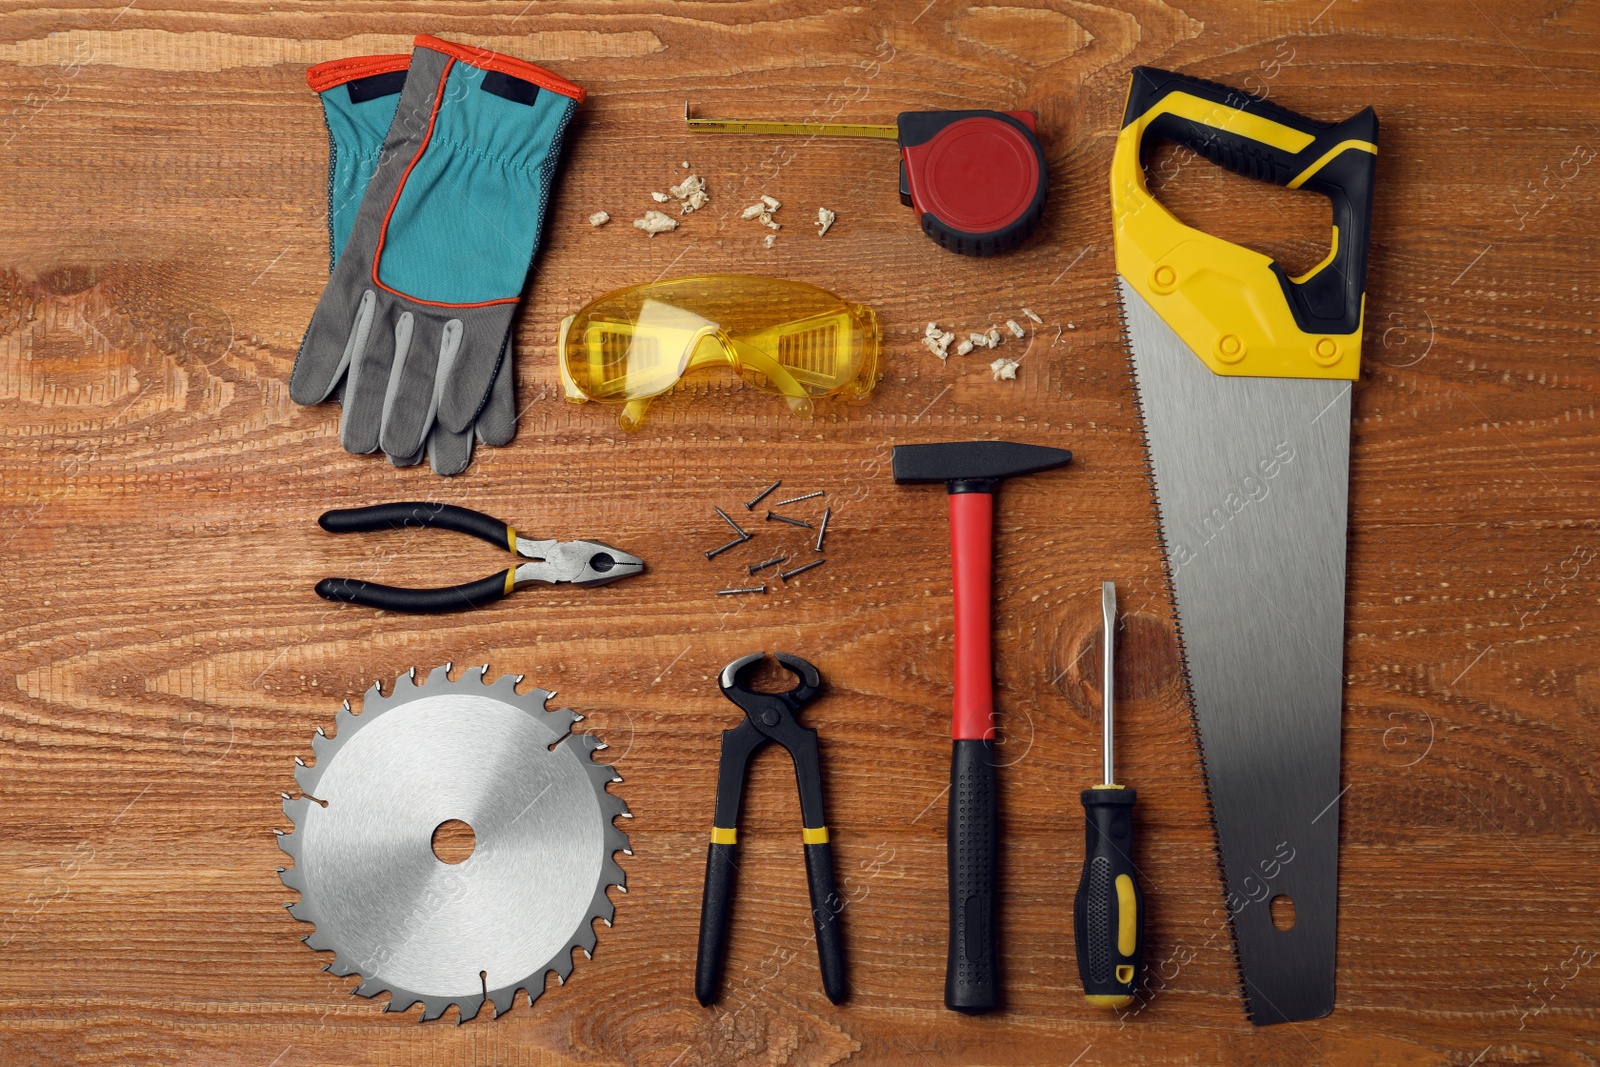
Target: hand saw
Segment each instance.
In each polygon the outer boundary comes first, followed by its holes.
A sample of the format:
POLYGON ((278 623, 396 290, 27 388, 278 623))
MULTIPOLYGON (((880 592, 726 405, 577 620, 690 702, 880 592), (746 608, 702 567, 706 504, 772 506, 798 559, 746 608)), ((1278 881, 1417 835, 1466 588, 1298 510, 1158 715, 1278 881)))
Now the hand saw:
POLYGON ((1371 107, 1338 124, 1322 124, 1221 85, 1141 66, 1135 69, 1110 174, 1119 292, 1200 748, 1216 830, 1247 1013, 1257 1025, 1328 1015, 1334 1004, 1350 390, 1358 375, 1378 122, 1371 107), (1147 191, 1141 155, 1155 140, 1173 141, 1242 176, 1323 193, 1333 202, 1332 247, 1324 260, 1304 275, 1290 277, 1270 258, 1182 224, 1147 191), (1280 895, 1292 902, 1293 925, 1283 930, 1273 922, 1271 902, 1280 895))

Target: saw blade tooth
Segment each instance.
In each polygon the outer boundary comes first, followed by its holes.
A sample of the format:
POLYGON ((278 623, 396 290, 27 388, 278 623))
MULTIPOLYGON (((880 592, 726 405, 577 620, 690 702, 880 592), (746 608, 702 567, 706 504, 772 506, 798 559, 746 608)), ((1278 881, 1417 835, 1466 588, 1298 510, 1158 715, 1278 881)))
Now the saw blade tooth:
MULTIPOLYGON (((303 938, 304 943, 316 951, 334 951, 337 947, 322 927, 319 926, 303 938)), ((315 920, 302 913, 306 911, 306 901, 302 900, 297 907, 290 909, 296 918, 304 922, 315 923, 315 920)))
POLYGON ((518 987, 514 985, 497 990, 489 991, 488 998, 492 1006, 492 1018, 497 1018, 510 1010, 514 1003, 518 987))
POLYGON ((449 1008, 455 1003, 447 998, 436 998, 422 997, 423 1011, 418 1022, 428 1022, 442 1017, 449 1008))
MULTIPOLYGON (((538 974, 540 987, 544 986, 544 976, 553 970, 559 983, 563 986, 574 970, 575 962, 572 958, 572 952, 575 942, 569 942, 557 956, 553 958, 544 970, 538 974)), ((585 928, 589 921, 586 917, 585 922, 585 928)))
POLYGON ((502 674, 491 683, 486 683, 495 695, 509 703, 515 701, 517 696, 516 687, 521 681, 524 675, 502 674))
POLYGON ((455 1001, 457 1012, 456 1025, 461 1025, 477 1017, 487 997, 481 995, 476 997, 460 998, 455 1001))
POLYGON ((484 685, 484 676, 488 669, 488 664, 470 666, 464 670, 457 684, 466 684, 475 680, 484 685))
POLYGON ((277 872, 283 885, 287 888, 303 894, 305 890, 302 869, 298 866, 289 868, 278 868, 277 872))
MULTIPOLYGON (((347 699, 336 714, 334 726, 335 732, 330 741, 336 740, 342 742, 348 732, 356 728, 358 721, 358 717, 347 699)), ((363 711, 379 709, 382 698, 378 686, 376 684, 363 696, 362 705, 363 711)))
POLYGON ((334 961, 329 964, 323 969, 338 977, 361 976, 361 967, 353 962, 347 961, 336 953, 334 961))
MULTIPOLYGON (((596 894, 596 900, 606 899, 609 906, 609 901, 605 894, 607 885, 614 885, 625 890, 626 886, 626 873, 609 853, 607 858, 603 865, 603 870, 606 872, 601 885, 596 894)), ((626 852, 626 848, 618 850, 626 852)))
MULTIPOLYGON (((615 915, 615 909, 606 892, 606 888, 603 884, 597 891, 589 909, 590 919, 598 918, 606 922, 608 926, 612 925, 615 915)), ((614 873, 620 873, 620 869, 613 863, 608 864, 614 873)))
POLYGON ((567 707, 545 711, 545 721, 557 736, 565 737, 571 730, 574 723, 578 721, 581 717, 567 707))
POLYGON ((410 1000, 404 1006, 397 1006, 400 998, 409 995, 401 991, 391 990, 380 978, 363 976, 363 981, 350 991, 351 995, 366 998, 371 998, 386 992, 391 994, 391 1000, 385 1010, 392 1011, 402 1011, 410 1006, 410 1000))
MULTIPOLYGON (((593 908, 591 905, 591 913, 585 917, 573 939, 572 944, 582 948, 591 959, 597 943, 596 934, 592 926, 593 916, 593 908)), ((567 961, 570 974, 570 957, 567 961)), ((604 895, 601 889, 597 895, 604 895)))
POLYGON ((430 672, 424 684, 428 687, 435 687, 450 685, 449 673, 452 668, 452 664, 448 662, 443 665, 435 668, 430 672))

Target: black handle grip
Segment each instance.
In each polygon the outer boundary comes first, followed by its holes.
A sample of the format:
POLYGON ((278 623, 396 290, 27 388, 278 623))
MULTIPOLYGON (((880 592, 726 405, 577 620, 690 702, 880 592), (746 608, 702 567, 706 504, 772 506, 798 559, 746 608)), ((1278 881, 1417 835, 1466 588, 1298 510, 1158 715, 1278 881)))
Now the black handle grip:
POLYGON ((1127 127, 1178 93, 1201 101, 1197 108, 1185 99, 1149 119, 1141 135, 1141 152, 1157 137, 1186 146, 1212 162, 1244 177, 1324 193, 1332 203, 1335 247, 1331 261, 1294 282, 1273 264, 1298 325, 1307 333, 1351 333, 1360 326, 1371 224, 1379 120, 1370 106, 1339 123, 1320 123, 1241 91, 1198 78, 1147 67, 1135 67, 1122 125, 1127 127))
POLYGON ((807 875, 823 988, 829 1000, 835 1004, 842 1003, 847 992, 842 931, 840 916, 844 903, 837 894, 831 842, 804 845, 807 875))
POLYGON ((330 601, 353 603, 387 611, 422 614, 445 613, 475 608, 505 596, 515 567, 477 581, 449 587, 418 589, 402 588, 347 578, 330 578, 321 580, 315 588, 316 594, 330 601))
POLYGON ((1123 1007, 1132 1001, 1141 973, 1144 932, 1144 909, 1132 856, 1133 838, 1132 813, 1137 794, 1133 788, 1101 787, 1081 792, 1086 819, 1085 859, 1074 903, 1074 928, 1078 969, 1085 994, 1098 1007, 1123 1007))
POLYGON ((319 517, 318 523, 324 530, 336 534, 422 527, 437 528, 473 536, 509 551, 513 551, 507 524, 477 511, 451 505, 423 502, 397 502, 359 508, 331 510, 319 517))
POLYGON ((695 979, 696 997, 703 1006, 710 1006, 717 1000, 723 976, 736 867, 734 863, 735 845, 712 842, 709 846, 703 896, 695 979))
POLYGON ((998 847, 998 818, 993 740, 957 740, 953 741, 947 838, 949 894, 949 934, 945 1002, 948 1009, 976 1014, 993 1010, 999 1005, 996 933, 996 898, 998 847))

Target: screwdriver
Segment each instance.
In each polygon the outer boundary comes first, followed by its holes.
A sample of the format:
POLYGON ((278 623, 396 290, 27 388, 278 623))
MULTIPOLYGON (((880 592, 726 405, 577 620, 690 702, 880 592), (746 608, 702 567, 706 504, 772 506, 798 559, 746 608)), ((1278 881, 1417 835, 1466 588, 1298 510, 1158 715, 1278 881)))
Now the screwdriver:
POLYGON ((1104 635, 1102 679, 1103 711, 1103 783, 1080 794, 1086 817, 1086 843, 1084 864, 1074 903, 1074 927, 1078 968, 1086 999, 1091 1006, 1118 1009, 1132 1003, 1142 963, 1143 921, 1142 899, 1132 858, 1133 836, 1132 812, 1137 791, 1115 783, 1113 753, 1114 691, 1114 636, 1116 617, 1116 586, 1110 581, 1101 584, 1104 635))
POLYGON ((901 149, 900 200, 913 208, 924 233, 947 250, 970 256, 989 256, 1015 248, 1027 238, 1042 217, 1048 181, 1046 160, 1036 132, 1036 118, 1031 112, 979 110, 903 112, 893 124, 732 120, 691 117, 689 101, 685 102, 685 122, 692 131, 897 140, 901 149))

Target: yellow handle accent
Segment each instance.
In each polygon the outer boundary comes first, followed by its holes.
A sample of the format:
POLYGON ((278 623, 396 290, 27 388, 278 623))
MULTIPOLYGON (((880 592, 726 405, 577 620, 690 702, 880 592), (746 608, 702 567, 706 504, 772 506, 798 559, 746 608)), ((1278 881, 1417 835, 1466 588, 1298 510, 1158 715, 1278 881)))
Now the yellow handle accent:
POLYGON ((509 596, 513 591, 515 587, 515 583, 516 567, 507 568, 505 579, 503 594, 509 596))
POLYGON ((737 836, 737 828, 724 828, 714 826, 711 835, 711 843, 716 844, 723 844, 732 845, 736 844, 737 836))
MULTIPOLYGON (((1132 956, 1137 946, 1137 902, 1131 877, 1126 874, 1119 874, 1115 881, 1118 903, 1118 931, 1117 948, 1120 955, 1124 957, 1132 956)), ((1131 980, 1131 966, 1129 978, 1124 980, 1131 980)))
POLYGON ((814 828, 802 827, 803 840, 805 844, 823 844, 829 842, 829 834, 826 826, 814 828))
POLYGON ((1088 1004, 1093 1007, 1118 1009, 1130 1005, 1134 998, 1130 995, 1086 995, 1085 999, 1088 1004))
MULTIPOLYGON (((1349 335, 1306 334, 1296 323, 1269 257, 1183 224, 1149 192, 1140 156, 1144 131, 1155 118, 1168 113, 1251 138, 1285 151, 1300 152, 1315 138, 1267 119, 1175 91, 1120 130, 1110 173, 1117 271, 1212 371, 1218 375, 1352 380, 1358 377, 1363 319, 1349 335)), ((1289 184, 1296 188, 1344 150, 1377 151, 1372 143, 1352 140, 1337 145, 1289 184)), ((1333 254, 1296 280, 1300 282, 1329 267, 1333 254)))
POLYGON ((1298 189, 1307 180, 1318 172, 1329 162, 1347 150, 1356 150, 1369 152, 1376 155, 1378 150, 1376 146, 1370 142, 1354 139, 1347 139, 1334 146, 1288 183, 1288 189, 1298 189))

